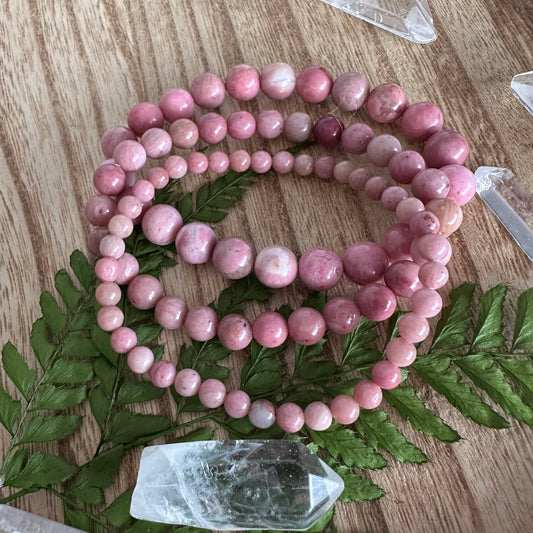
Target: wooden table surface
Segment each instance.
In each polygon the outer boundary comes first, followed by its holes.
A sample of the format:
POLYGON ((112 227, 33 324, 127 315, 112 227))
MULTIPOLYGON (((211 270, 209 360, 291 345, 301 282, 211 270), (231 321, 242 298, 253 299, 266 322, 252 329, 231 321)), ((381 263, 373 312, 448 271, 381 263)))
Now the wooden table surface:
MULTIPOLYGON (((443 109, 446 127, 464 132, 472 150, 466 165, 474 171, 480 165, 509 167, 533 190, 533 119, 509 91, 512 75, 533 69, 533 4, 528 0, 431 0, 438 40, 429 45, 417 45, 387 33, 316 0, 179 0, 127 1, 5 0, 0 9, 0 183, 0 335, 2 344, 11 339, 25 353, 29 352, 30 325, 39 315, 39 293, 53 289, 53 274, 67 265, 70 253, 77 248, 84 250, 89 226, 83 215, 84 202, 93 194, 92 171, 102 159, 98 139, 107 127, 124 123, 129 108, 138 101, 157 101, 164 88, 188 86, 195 76, 208 70, 224 76, 231 66, 246 62, 260 69, 272 62, 285 61, 297 72, 310 64, 324 65, 335 76, 354 69, 367 75, 372 85, 390 81, 402 85, 411 101, 432 100, 443 109)), ((428 389, 423 392, 432 407, 464 437, 452 446, 427 438, 404 424, 407 435, 430 456, 431 462, 421 467, 396 463, 388 468, 370 475, 388 494, 378 502, 339 506, 336 518, 337 531, 408 532, 533 532, 533 429, 516 423, 508 430, 488 430, 471 423, 428 389)), ((339 184, 270 175, 246 195, 245 201, 216 229, 218 236, 234 234, 249 240, 258 248, 280 242, 299 252, 314 246, 330 246, 339 252, 357 239, 377 240, 384 228, 380 226, 380 208, 339 184)), ((532 285, 532 264, 477 197, 466 207, 464 224, 452 240, 454 253, 447 290, 468 279, 486 289, 500 282, 509 284, 512 296, 532 285)), ((211 300, 224 284, 211 270, 188 269, 178 275, 185 297, 196 304, 211 300)), ((62 521, 62 506, 56 498, 41 491, 17 501, 18 507, 62 521)), ((285 114, 305 107, 317 117, 333 109, 332 102, 306 107, 296 95, 274 105, 262 96, 250 109, 256 110, 275 105, 285 114)), ((95 451, 90 419, 87 431, 59 448, 66 457, 82 459, 95 451)), ((128 459, 115 490, 117 494, 133 481, 138 454, 128 459)), ((0 456, 9 442, 8 433, 0 430, 0 456)), ((221 111, 226 116, 237 104, 226 100, 221 111)), ((296 304, 297 295, 289 290, 284 298, 296 304)), ((5 375, 1 377, 5 388, 14 390, 5 375)), ((232 150, 240 144, 233 140, 226 143, 232 150)), ((257 139, 247 147, 261 145, 257 139)))

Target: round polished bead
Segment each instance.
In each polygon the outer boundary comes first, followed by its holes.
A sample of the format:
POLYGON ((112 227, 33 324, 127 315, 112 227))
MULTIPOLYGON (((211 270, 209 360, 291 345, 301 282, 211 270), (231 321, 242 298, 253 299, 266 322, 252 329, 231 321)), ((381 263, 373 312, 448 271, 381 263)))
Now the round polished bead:
POLYGON ((185 302, 182 298, 173 296, 164 296, 159 299, 155 307, 155 318, 156 322, 166 329, 173 330, 182 326, 185 320, 188 308, 185 302))
POLYGON ((415 346, 402 337, 397 337, 392 339, 387 343, 385 351, 387 358, 390 362, 398 367, 406 367, 411 365, 415 361, 417 353, 415 346))
POLYGON ((318 144, 327 148, 333 148, 337 146, 341 143, 342 136, 344 129, 344 123, 338 118, 332 115, 328 115, 323 117, 316 122, 313 128, 313 136, 318 144))
POLYGON ((207 171, 209 163, 207 155, 202 152, 191 152, 187 158, 187 163, 188 169, 191 173, 196 174, 201 174, 207 171))
POLYGON ((303 142, 309 139, 312 133, 313 127, 313 121, 307 113, 299 112, 294 112, 287 117, 284 123, 284 134, 287 139, 292 142, 303 142))
POLYGON ((136 141, 137 137, 129 128, 121 126, 116 126, 105 131, 101 139, 101 146, 104 157, 111 158, 117 145, 124 140, 129 140, 136 141))
POLYGON ((411 257, 411 247, 415 237, 410 230, 409 225, 404 223, 400 223, 392 226, 383 233, 380 244, 392 263, 396 261, 405 259, 410 261, 411 257))
POLYGON ((438 233, 440 226, 439 220, 435 214, 429 211, 421 211, 412 216, 409 225, 411 232, 418 237, 424 235, 429 234, 433 234, 438 233))
POLYGON ((352 162, 347 160, 345 160, 337 163, 334 168, 333 176, 338 183, 347 184, 350 173, 354 170, 354 166, 352 162))
POLYGON ((296 78, 296 90, 302 99, 307 102, 314 103, 319 103, 324 101, 330 94, 333 83, 331 74, 324 68, 319 66, 310 66, 302 71, 296 78))
POLYGON ((419 270, 419 278, 421 282, 425 287, 433 289, 438 289, 442 287, 447 283, 449 276, 447 268, 440 262, 429 261, 421 266, 419 270))
POLYGON ((401 187, 397 186, 388 186, 383 192, 380 199, 383 206, 389 211, 395 212, 398 205, 404 199, 408 198, 408 194, 406 190, 401 187))
POLYGON ((295 88, 296 78, 293 69, 285 63, 274 63, 267 66, 262 72, 260 78, 260 87, 264 94, 270 98, 276 100, 281 100, 290 96, 295 88))
POLYGON ((288 335, 288 329, 287 322, 283 316, 276 312, 272 311, 268 311, 262 313, 255 318, 252 327, 253 338, 262 346, 269 348, 277 347, 284 343, 288 335))
MULTIPOLYGON (((103 164, 96 169, 93 175, 93 182, 95 187, 102 195, 111 196, 120 194, 124 188, 126 179, 125 171, 120 166, 113 164, 103 164)), ((135 141, 127 141, 131 143, 135 141)))
POLYGON ((387 179, 381 176, 372 176, 365 182, 364 191, 370 199, 378 201, 380 200, 383 193, 389 185, 387 179))
POLYGON ((251 167, 254 172, 261 174, 268 172, 272 166, 272 157, 267 151, 260 150, 253 153, 251 157, 251 167))
POLYGON ((88 235, 87 240, 87 246, 90 253, 98 257, 102 256, 99 249, 100 243, 104 236, 109 235, 109 232, 106 227, 97 227, 88 235))
POLYGON ((351 424, 358 419, 360 410, 358 405, 352 396, 344 395, 338 395, 332 400, 330 408, 333 418, 339 423, 345 425, 351 424))
POLYGON ((158 279, 153 276, 146 274, 142 274, 137 276, 129 283, 127 293, 129 301, 135 308, 143 310, 154 308, 163 295, 163 290, 161 284, 158 279))
POLYGON ((273 139, 278 137, 283 132, 283 117, 279 111, 271 109, 272 110, 264 110, 259 113, 256 118, 257 130, 258 134, 264 139, 273 139))
POLYGON ((322 156, 315 161, 314 167, 314 171, 317 177, 327 180, 332 178, 336 162, 332 156, 322 156))
POLYGON ((138 198, 144 204, 145 204, 153 199, 155 194, 155 189, 153 185, 147 180, 138 180, 132 187, 131 191, 134 196, 138 198))
POLYGON ((195 370, 191 368, 186 368, 177 372, 174 383, 175 390, 180 396, 187 397, 191 397, 197 394, 200 388, 201 382, 200 374, 195 370))
POLYGON ((424 211, 425 207, 422 201, 417 198, 409 197, 404 200, 400 201, 396 209, 396 214, 401 222, 405 224, 409 225, 411 218, 417 213, 424 211))
POLYGON ((365 285, 380 280, 384 274, 388 264, 388 260, 387 253, 379 246, 371 242, 359 242, 350 246, 345 252, 342 258, 344 273, 350 280, 359 285, 365 285))
POLYGON ((288 331, 290 336, 296 343, 304 345, 313 345, 320 341, 324 336, 326 329, 325 320, 320 312, 310 307, 302 307, 292 312, 288 320, 288 331))
POLYGON ((105 331, 109 332, 113 331, 122 326, 124 319, 124 315, 121 309, 114 305, 107 305, 109 306, 104 306, 98 311, 97 316, 97 322, 100 328, 105 331))
POLYGON ((159 245, 166 245, 175 241, 178 232, 183 225, 183 221, 179 212, 172 206, 165 204, 158 204, 149 208, 144 215, 142 221, 142 229, 145 236, 150 242, 159 245))
POLYGON ((333 419, 332 414, 329 408, 325 403, 318 401, 313 401, 305 408, 304 415, 305 423, 310 430, 319 431, 324 431, 330 427, 333 419))
POLYGON ((331 96, 334 104, 338 106, 345 111, 355 111, 362 107, 368 97, 369 91, 369 83, 366 77, 357 72, 349 72, 341 75, 333 83, 331 91, 331 96))
POLYGON ((414 292, 423 287, 418 277, 419 265, 412 261, 406 260, 401 260, 393 263, 388 267, 385 273, 384 280, 387 286, 399 297, 410 297, 414 292))
POLYGON ((250 343, 252 339, 252 327, 249 321, 242 315, 234 313, 224 316, 220 321, 217 328, 217 334, 222 345, 231 350, 241 350, 247 347, 250 343))
POLYGON ((168 132, 161 128, 151 128, 143 134, 140 141, 146 152, 147 157, 154 159, 157 159, 165 156, 172 150, 172 140, 168 132))
POLYGON ((394 312, 396 308, 396 301, 394 293, 387 287, 379 283, 370 283, 361 288, 358 293, 356 298, 356 302, 361 313, 365 317, 370 320, 378 322, 388 319, 394 312))
POLYGON ((225 153, 220 151, 216 151, 211 153, 208 157, 208 167, 210 171, 219 174, 224 174, 228 170, 230 163, 229 156, 225 153))
POLYGON ((411 307, 413 312, 427 318, 435 316, 442 310, 442 299, 436 291, 432 289, 424 287, 415 292, 410 298, 411 307))
POLYGON ((233 151, 230 155, 230 168, 236 172, 242 172, 246 171, 250 167, 251 161, 251 157, 249 153, 244 150, 240 149, 233 151))
POLYGON ((239 101, 248 101, 256 97, 259 91, 260 85, 260 76, 256 69, 249 65, 245 64, 241 64, 233 67, 228 73, 226 77, 225 84, 227 92, 234 98, 239 101))
POLYGON ((380 85, 373 89, 368 96, 366 104, 367 110, 371 118, 381 123, 390 123, 400 118, 407 107, 407 98, 404 91, 397 85, 389 83, 380 85))
POLYGON ((372 173, 369 169, 361 167, 354 170, 349 174, 348 179, 348 184, 353 190, 361 192, 365 190, 366 182, 372 177, 372 173))
POLYGON ((357 383, 354 389, 354 399, 359 406, 365 409, 373 409, 379 406, 382 400, 382 391, 380 387, 372 381, 366 380, 357 383))
POLYGON ((137 336, 135 332, 131 328, 125 327, 120 327, 112 332, 110 339, 110 343, 112 348, 118 353, 122 354, 127 353, 136 346, 137 342, 137 336))
POLYGON ((219 107, 225 99, 225 86, 220 77, 212 73, 207 72, 196 77, 193 81, 190 88, 190 92, 196 104, 201 107, 208 109, 219 107))
POLYGON ((328 301, 325 306, 322 313, 328 330, 334 332, 334 333, 345 334, 352 332, 356 328, 359 323, 361 314, 355 302, 351 299, 340 297, 335 297, 328 301))
POLYGON ((346 153, 357 155, 363 155, 366 151, 370 140, 374 137, 374 133, 371 127, 363 123, 356 123, 347 127, 342 133, 341 139, 342 145, 346 153))
POLYGON ((164 117, 160 108, 154 104, 149 102, 142 102, 135 105, 130 111, 127 118, 128 126, 133 132, 136 135, 140 137, 148 130, 152 128, 162 128, 164 124, 164 117))
POLYGON ((328 290, 334 287, 341 279, 343 272, 343 265, 341 259, 334 251, 327 248, 320 247, 309 250, 300 258, 298 265, 298 270, 300 278, 307 288, 315 291, 328 290))
POLYGON ((277 173, 281 174, 285 174, 292 171, 294 164, 294 156, 290 152, 286 151, 280 151, 275 154, 272 159, 272 167, 277 173))
POLYGON ((301 176, 308 176, 313 173, 314 167, 314 159, 310 155, 306 154, 301 154, 296 156, 294 162, 294 169, 297 174, 301 176))
POLYGON ((260 251, 255 259, 254 268, 255 273, 261 283, 270 288, 280 288, 285 287, 291 284, 297 276, 298 266, 297 258, 291 250, 283 246, 272 245, 265 248, 260 251))
POLYGON ((218 242, 213 250, 212 257, 213 263, 217 271, 224 277, 228 279, 240 279, 247 276, 253 270, 254 260, 254 255, 251 246, 245 241, 241 239, 233 237, 228 237, 218 242))
POLYGON ((262 399, 254 401, 251 405, 248 415, 250 423, 254 426, 260 429, 266 429, 272 426, 276 420, 276 409, 273 403, 267 400, 262 399))
POLYGON ((187 162, 182 156, 172 155, 167 158, 164 164, 164 168, 168 171, 170 179, 180 179, 186 174, 187 170, 187 162))
POLYGON ((394 154, 401 152, 401 143, 396 137, 386 134, 382 134, 373 137, 369 142, 366 149, 367 156, 371 163, 382 168, 387 167, 394 154))
POLYGON ((126 172, 135 172, 143 167, 146 161, 146 152, 143 146, 138 142, 129 140, 125 140, 118 144, 114 151, 113 158, 118 165, 126 172))
POLYGON ((109 234, 102 237, 100 242, 99 249, 102 256, 107 256, 112 257, 116 259, 120 258, 124 254, 125 248, 125 244, 123 239, 115 235, 109 234))
POLYGON ((96 301, 103 306, 112 305, 116 305, 120 300, 122 294, 119 285, 115 282, 101 282, 96 289, 95 294, 96 301))
POLYGON ((433 168, 428 168, 421 171, 415 175, 411 183, 412 194, 423 202, 426 203, 433 199, 446 197, 450 189, 450 183, 446 174, 440 170, 433 168))
POLYGON ((402 375, 400 368, 388 360, 382 360, 375 364, 372 370, 372 381, 381 388, 387 390, 395 388, 401 383, 402 375))
POLYGON ((439 231, 443 236, 448 236, 458 229, 462 221, 463 217, 461 208, 452 200, 448 198, 440 198, 429 201, 426 207, 427 210, 435 214, 439 220, 439 231))
POLYGON ((95 226, 106 226, 117 211, 117 205, 115 201, 106 194, 100 194, 92 197, 88 200, 84 208, 84 213, 88 221, 95 226))
POLYGON ((127 364, 131 371, 137 374, 142 374, 149 371, 154 363, 154 355, 151 349, 147 347, 141 346, 137 346, 132 349, 128 354, 127 359, 127 364))
POLYGON ((105 256, 98 260, 95 265, 95 274, 98 279, 104 282, 114 282, 118 276, 119 270, 119 265, 117 259, 110 257, 105 256))
POLYGON ((305 422, 304 411, 299 405, 291 402, 287 402, 279 406, 277 410, 276 417, 278 426, 284 431, 289 434, 296 433, 302 428, 305 422))
POLYGON ((229 417, 236 419, 240 419, 248 415, 251 405, 251 400, 248 394, 241 390, 234 390, 227 394, 224 401, 224 408, 229 417))
POLYGON ((224 403, 226 395, 226 389, 224 384, 220 380, 211 378, 201 383, 198 393, 199 400, 206 408, 215 408, 220 407, 224 403))
POLYGON ((218 113, 211 112, 203 115, 197 121, 198 130, 200 139, 209 144, 215 144, 221 142, 225 137, 228 130, 226 120, 218 113))
POLYGON ((165 91, 162 95, 159 101, 159 107, 163 113, 164 117, 167 122, 171 123, 181 118, 189 118, 193 115, 194 109, 194 101, 190 93, 184 89, 180 88, 172 88, 165 91))
POLYGON ((128 237, 133 231, 133 224, 132 220, 128 217, 122 214, 115 214, 109 221, 108 225, 108 229, 110 232, 112 234, 123 239, 128 237))
POLYGON ((442 166, 440 170, 446 174, 450 183, 450 188, 446 198, 453 200, 457 205, 461 206, 469 202, 476 192, 476 180, 474 174, 468 169, 462 165, 454 164, 442 166))
POLYGON ((467 158, 469 153, 469 148, 468 143, 463 135, 457 131, 449 130, 444 130, 434 134, 426 141, 422 154, 426 162, 428 167, 439 168, 452 164, 463 164, 467 158))
POLYGON ((404 184, 410 184, 417 173, 426 168, 425 160, 418 152, 411 150, 404 150, 396 153, 392 156, 388 164, 388 167, 390 175, 397 183, 404 184))
POLYGON ((201 341, 203 342, 211 339, 216 335, 218 323, 218 317, 216 313, 212 308, 206 306, 204 307, 197 307, 192 309, 187 314, 184 325, 189 336, 194 340, 201 341))
POLYGON ((444 262, 451 252, 451 246, 447 238, 439 234, 426 234, 416 240, 417 251, 425 261, 429 261, 444 262))
POLYGON ((229 135, 233 138, 241 140, 251 138, 256 130, 256 120, 252 114, 247 111, 242 110, 233 112, 228 118, 227 123, 227 128, 229 135))
POLYGON ((182 260, 191 264, 203 264, 210 260, 217 242, 216 236, 211 227, 206 224, 198 222, 193 222, 183 226, 178 232, 175 239, 175 243, 177 251, 182 260))
POLYGON ((408 139, 415 141, 426 141, 431 135, 443 129, 443 115, 441 111, 435 104, 428 102, 419 102, 408 106, 402 115, 401 120, 401 129, 408 139))
POLYGON ((197 124, 190 119, 182 118, 172 123, 169 129, 169 133, 171 137, 173 145, 181 149, 186 149, 194 147, 198 141, 199 137, 199 130, 197 124))
POLYGON ((428 335, 430 330, 429 328, 429 324, 426 318, 416 313, 411 312, 403 315, 399 318, 397 325, 400 336, 402 338, 409 343, 415 343, 422 342, 428 335))
POLYGON ((119 267, 119 273, 115 281, 119 285, 126 285, 132 281, 135 278, 139 272, 139 264, 136 258, 131 254, 126 252, 118 259, 119 267))

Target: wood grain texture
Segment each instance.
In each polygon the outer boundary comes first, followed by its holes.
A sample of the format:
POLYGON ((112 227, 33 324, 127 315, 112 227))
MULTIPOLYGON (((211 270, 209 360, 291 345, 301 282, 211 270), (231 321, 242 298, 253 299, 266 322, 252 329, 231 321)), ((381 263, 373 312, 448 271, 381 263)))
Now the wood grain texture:
MULTIPOLYGON (((164 88, 188 85, 195 76, 207 70, 223 75, 235 64, 245 62, 261 68, 274 61, 286 61, 297 71, 311 64, 323 64, 335 76, 354 69, 367 74, 372 85, 388 81, 399 83, 413 101, 432 100, 443 109, 447 127, 463 131, 471 143, 470 169, 482 165, 510 167, 533 191, 533 119, 512 95, 508 86, 513 75, 533 69, 533 4, 526 0, 433 0, 431 4, 439 39, 427 46, 414 45, 315 0, 176 0, 128 1, 6 0, 0 9, 0 220, 0 341, 14 340, 24 354, 29 352, 30 325, 39 315, 39 293, 53 288, 53 273, 67 265, 71 250, 84 247, 89 227, 83 216, 83 204, 92 194, 92 169, 100 162, 99 137, 107 127, 124 123, 129 108, 138 101, 157 101, 164 88)), ((533 532, 533 429, 519 425, 503 431, 484 430, 464 419, 449 405, 424 388, 420 393, 436 411, 465 438, 453 446, 432 441, 398 421, 412 441, 427 451, 432 463, 422 466, 396 464, 370 475, 388 494, 376 503, 339 506, 336 521, 339 532, 533 532)), ((299 253, 313 246, 328 246, 340 252, 357 239, 376 240, 392 218, 382 214, 380 207, 335 183, 269 175, 247 194, 246 201, 215 229, 219 237, 234 234, 250 240, 257 247, 280 242, 299 253)), ((533 284, 532 265, 477 197, 466 207, 464 225, 452 239, 455 250, 448 288, 470 279, 485 289, 501 281, 510 285, 513 296, 533 284)), ((191 305, 209 302, 224 285, 210 267, 186 268, 164 274, 166 287, 179 286, 191 305)), ((72 460, 85 461, 94 453, 96 428, 87 415, 86 430, 54 449, 72 460)), ((296 96, 274 104, 262 96, 245 106, 254 112, 274 105, 285 114, 306 107, 316 118, 333 109, 331 102, 315 107, 304 106, 296 96)), ((62 521, 61 503, 42 492, 20 499, 19 507, 62 521)), ((114 489, 116 495, 134 482, 138 454, 131 455, 114 489)), ((275 299, 297 304, 302 292, 293 287, 275 299)), ((228 99, 220 111, 227 116, 237 105, 228 99)), ((6 450, 8 435, 0 432, 0 455, 6 450)), ((204 179, 187 177, 187 188, 192 189, 204 179)), ((228 139, 223 146, 229 150, 243 145, 228 139)), ((262 145, 256 138, 244 147, 255 148, 262 145)), ((8 391, 13 388, 4 375, 1 381, 8 391)), ((168 338, 170 350, 176 345, 176 338, 168 338)))

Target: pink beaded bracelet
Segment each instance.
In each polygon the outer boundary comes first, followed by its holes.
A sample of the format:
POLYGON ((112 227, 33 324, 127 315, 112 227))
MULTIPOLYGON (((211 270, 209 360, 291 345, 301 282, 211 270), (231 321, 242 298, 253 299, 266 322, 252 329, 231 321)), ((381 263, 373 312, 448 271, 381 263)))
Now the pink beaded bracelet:
POLYGON ((428 318, 439 314, 443 302, 436 290, 446 285, 451 248, 447 238, 462 222, 462 207, 476 192, 473 174, 462 165, 470 152, 465 138, 458 132, 443 129, 443 115, 436 105, 426 102, 408 105, 404 91, 395 84, 383 84, 370 91, 367 78, 353 71, 335 79, 322 67, 311 66, 296 76, 291 67, 281 62, 267 66, 260 74, 250 65, 238 65, 229 71, 225 82, 210 72, 193 79, 190 89, 170 89, 163 94, 158 105, 146 102, 134 106, 128 114, 128 127, 113 127, 104 133, 101 144, 106 161, 94 172, 94 184, 99 193, 88 201, 85 210, 88 220, 97 227, 89 237, 89 249, 101 257, 94 266, 101 283, 96 291, 99 327, 111 333, 112 349, 126 355, 131 371, 141 374, 149 371, 151 381, 158 387, 173 386, 182 397, 196 396, 207 409, 223 406, 230 418, 246 417, 258 428, 269 428, 275 421, 286 433, 298 432, 305 424, 313 430, 326 430, 334 419, 343 425, 356 421, 360 408, 371 409, 380 405, 383 389, 392 389, 401 383, 401 370, 416 359, 416 344, 429 336, 428 318), (399 222, 384 232, 380 244, 362 241, 349 246, 341 258, 332 250, 320 247, 306 251, 299 260, 292 251, 281 245, 267 246, 255 256, 250 244, 234 236, 218 241, 211 227, 198 221, 184 225, 180 213, 170 204, 151 205, 156 191, 190 173, 224 173, 230 168, 235 171, 294 173, 304 176, 314 173, 321 179, 334 179, 366 194, 397 215, 399 222), (291 402, 276 407, 264 398, 253 402, 243 390, 227 391, 222 381, 202 378, 192 367, 179 370, 168 359, 155 362, 152 350, 138 345, 135 331, 123 326, 124 314, 117 305, 122 295, 120 285, 127 285, 127 297, 134 308, 154 309, 156 322, 168 330, 184 326, 192 340, 207 341, 218 335, 221 344, 232 351, 246 348, 254 338, 260 345, 271 348, 282 345, 289 336, 297 343, 311 346, 323 338, 327 330, 344 335, 356 329, 361 315, 373 321, 384 321, 395 312, 397 296, 408 298, 412 309, 397 320, 399 336, 390 340, 385 349, 386 359, 376 362, 371 371, 372 380, 361 380, 351 395, 336 396, 329 406, 315 400, 304 409, 291 402), (244 316, 232 313, 220 319, 210 306, 189 309, 181 297, 165 295, 159 279, 139 272, 138 260, 125 250, 124 239, 131 235, 136 224, 141 224, 144 235, 152 243, 163 246, 174 243, 181 260, 195 265, 212 261, 220 275, 233 280, 245 277, 253 271, 263 284, 274 289, 288 286, 298 276, 309 290, 330 290, 344 275, 361 287, 355 300, 339 297, 329 300, 321 313, 307 306, 293 311, 287 320, 275 311, 262 312, 252 323, 244 316), (335 106, 352 113, 365 105, 370 117, 380 123, 399 122, 402 132, 410 141, 425 142, 422 154, 412 150, 402 150, 400 142, 390 134, 375 135, 369 126, 359 122, 346 127, 336 116, 328 115, 314 123, 309 115, 298 111, 285 118, 275 109, 261 111, 256 117, 244 110, 233 112, 227 119, 212 110, 200 116, 196 122, 192 118, 196 106, 210 110, 221 106, 227 92, 237 101, 249 101, 261 91, 275 101, 289 97, 295 89, 305 102, 320 103, 330 96, 335 106), (263 139, 273 139, 284 133, 290 142, 304 142, 312 136, 319 145, 329 150, 341 146, 346 154, 353 156, 365 154, 376 167, 387 168, 396 185, 345 158, 339 162, 329 155, 314 160, 310 155, 300 154, 235 151, 231 153, 192 151, 200 140, 207 145, 219 143, 228 135, 236 139, 247 139, 257 132, 263 139), (148 159, 166 158, 163 166, 150 167, 143 180, 136 177, 148 159), (171 153, 172 149, 189 150, 187 157, 171 153), (411 187, 411 197, 403 185, 411 187))

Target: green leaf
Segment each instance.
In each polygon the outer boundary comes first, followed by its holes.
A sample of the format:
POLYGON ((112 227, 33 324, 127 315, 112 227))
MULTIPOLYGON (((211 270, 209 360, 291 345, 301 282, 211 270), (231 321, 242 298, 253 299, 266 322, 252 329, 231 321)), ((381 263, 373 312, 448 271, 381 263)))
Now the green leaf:
POLYGON ((505 359, 498 360, 498 362, 505 372, 510 378, 522 397, 531 408, 533 405, 533 361, 529 360, 505 359))
POLYGON ((509 427, 509 423, 497 413, 490 408, 469 385, 461 380, 461 376, 451 366, 451 357, 439 354, 434 355, 426 355, 416 361, 412 366, 416 371, 433 389, 447 398, 449 402, 465 416, 472 419, 477 424, 499 429, 509 427))
POLYGON ((168 529, 168 525, 160 523, 151 522, 142 520, 136 520, 134 525, 125 530, 123 533, 166 533, 168 529))
POLYGON ((75 312, 82 297, 82 293, 74 284, 66 270, 62 269, 55 275, 55 286, 63 301, 67 309, 72 312, 75 312))
POLYGON ((163 330, 163 327, 158 324, 144 324, 135 328, 135 332, 137 336, 137 345, 143 346, 157 339, 163 330))
POLYGON ((105 393, 101 384, 91 390, 88 395, 90 407, 94 417, 101 431, 104 431, 107 416, 110 402, 105 393))
POLYGON ((501 406, 503 410, 518 420, 529 425, 533 425, 533 409, 526 405, 517 394, 513 392, 502 371, 496 367, 494 359, 490 355, 478 354, 474 354, 457 360, 456 363, 461 369, 475 384, 486 392, 494 402, 501 406))
POLYGON ((529 288, 520 295, 518 299, 514 332, 512 347, 513 351, 521 349, 533 349, 533 288, 529 288))
POLYGON ((53 385, 47 384, 42 388, 42 390, 31 410, 48 410, 65 409, 81 403, 87 397, 87 390, 85 385, 74 387, 57 387, 53 385))
POLYGON ((5 485, 9 485, 9 480, 14 477, 18 475, 22 470, 26 464, 28 455, 26 450, 24 447, 20 447, 12 456, 5 458, 1 471, 3 475, 5 485))
POLYGON ((31 418, 25 427, 19 443, 44 442, 60 440, 70 435, 80 427, 81 423, 81 417, 77 415, 62 415, 43 417, 38 415, 31 418))
POLYGON ((114 417, 110 434, 108 440, 117 444, 124 444, 131 443, 142 437, 150 436, 169 429, 171 425, 170 421, 167 417, 160 415, 147 415, 135 413, 126 410, 122 410, 114 417))
POLYGON ((374 363, 381 357, 381 353, 375 348, 374 344, 378 337, 376 330, 378 324, 369 320, 362 316, 356 329, 345 336, 342 362, 341 366, 348 364, 353 365, 357 368, 374 363))
POLYGON ((0 386, 0 422, 7 430, 13 436, 13 428, 16 421, 20 414, 22 405, 19 400, 12 399, 10 395, 0 386))
POLYGON ((20 488, 28 488, 34 485, 42 487, 64 482, 72 477, 77 471, 78 467, 70 463, 63 458, 55 455, 44 455, 41 453, 36 453, 29 458, 23 470, 17 475, 6 481, 10 486, 20 488))
POLYGON ((161 397, 166 391, 166 389, 154 386, 151 382, 147 381, 127 380, 122 385, 119 390, 117 401, 118 404, 122 404, 146 402, 161 397))
POLYGON ((324 381, 325 378, 332 377, 338 370, 337 365, 332 361, 324 361, 320 360, 318 361, 308 361, 299 366, 295 375, 305 380, 314 381, 324 381))
POLYGON ((131 487, 117 497, 102 513, 105 518, 116 527, 123 527, 130 523, 132 519, 130 512, 131 499, 133 491, 131 487))
POLYGON ((88 486, 81 489, 75 488, 71 491, 74 496, 81 501, 92 505, 96 505, 100 504, 104 502, 104 495, 102 489, 95 487, 88 486))
POLYGON ((67 317, 61 309, 52 295, 49 292, 45 291, 40 295, 40 305, 43 317, 52 332, 56 338, 60 338, 62 332, 66 326, 67 322, 67 317))
POLYGON ((295 342, 295 361, 294 376, 298 376, 300 367, 306 362, 312 359, 322 356, 324 351, 324 346, 326 342, 325 338, 312 345, 303 345, 295 342))
POLYGON ((91 331, 91 337, 92 341, 101 354, 114 366, 117 367, 118 365, 119 355, 111 348, 110 339, 111 334, 102 330, 98 327, 94 327, 91 331))
POLYGON ((491 288, 483 294, 479 305, 478 320, 475 330, 472 344, 472 348, 476 350, 481 350, 501 347, 506 340, 502 334, 503 328, 503 308, 506 294, 508 289, 506 285, 500 284, 491 288))
POLYGON ((90 294, 96 285, 96 277, 93 266, 87 259, 83 253, 76 249, 70 256, 70 265, 77 278, 84 289, 90 294))
POLYGON ((89 361, 83 361, 63 359, 58 359, 52 368, 47 381, 50 383, 64 383, 68 384, 79 383, 85 383, 91 379, 94 375, 93 366, 89 361))
POLYGON ((211 378, 216 379, 223 381, 228 377, 229 373, 229 369, 221 365, 210 363, 206 363, 204 364, 197 364, 196 368, 202 379, 204 381, 211 378))
POLYGON ((255 395, 266 394, 275 390, 281 385, 281 376, 280 371, 282 364, 280 358, 284 351, 285 347, 284 345, 274 348, 267 348, 263 347, 253 340, 250 349, 250 356, 245 362, 242 367, 241 374, 241 389, 250 395, 255 395))
MULTIPOLYGON (((284 397, 280 403, 286 403, 290 402, 298 404, 300 407, 304 408, 310 403, 314 401, 324 401, 324 393, 320 391, 316 390, 305 389, 305 390, 294 391, 290 392, 284 397)), ((353 392, 353 386, 352 388, 352 394, 353 392)))
POLYGON ((191 192, 183 194, 178 201, 176 206, 181 215, 184 220, 188 220, 191 218, 191 214, 193 210, 193 203, 192 194, 191 192))
POLYGON ((385 398, 390 405, 397 410, 400 416, 411 423, 414 428, 424 433, 441 441, 448 442, 454 442, 460 440, 461 436, 432 411, 427 408, 424 403, 418 396, 414 388, 409 386, 402 386, 395 389, 383 392, 385 398))
POLYGON ((117 376, 117 370, 105 357, 100 357, 95 359, 93 365, 94 371, 96 375, 102 384, 105 388, 108 394, 112 394, 117 376))
POLYGON ((252 274, 244 278, 238 280, 221 292, 217 301, 216 305, 212 305, 220 317, 233 313, 243 313, 243 304, 253 301, 260 302, 267 300, 273 294, 273 290, 261 284, 255 275, 252 274))
POLYGON ((226 359, 233 351, 223 346, 219 339, 216 337, 203 343, 198 341, 193 341, 193 347, 198 355, 197 360, 200 361, 216 361, 226 359))
POLYGON ((312 291, 307 294, 305 299, 302 304, 302 307, 310 307, 319 311, 322 312, 327 302, 327 291, 312 291))
POLYGON ((92 533, 94 532, 94 523, 91 519, 89 513, 83 511, 79 509, 74 509, 68 506, 64 501, 63 503, 65 522, 66 524, 85 532, 92 533))
POLYGON ((418 464, 427 462, 429 460, 422 451, 406 439, 404 435, 390 422, 386 413, 382 411, 366 410, 362 410, 356 423, 357 431, 376 449, 379 447, 391 453, 398 461, 418 464))
POLYGON ((42 317, 34 322, 31 333, 30 340, 32 348, 42 368, 46 368, 47 365, 50 359, 53 355, 56 347, 50 340, 49 336, 49 332, 46 321, 42 317))
POLYGON ((345 466, 340 466, 334 469, 344 481, 344 490, 340 497, 340 501, 349 503, 354 502, 371 501, 381 498, 385 493, 381 488, 371 482, 352 472, 351 469, 345 466))
POLYGON ((5 372, 27 401, 28 399, 32 388, 37 378, 37 372, 34 370, 29 368, 25 360, 12 343, 8 342, 4 346, 2 350, 2 362, 5 372))
POLYGON ((331 456, 337 459, 342 459, 346 465, 352 467, 356 466, 363 469, 380 469, 386 467, 388 464, 381 454, 376 451, 355 435, 355 432, 347 428, 343 428, 337 425, 333 425, 328 430, 319 432, 308 430, 313 440, 318 446, 327 450, 331 456))
MULTIPOLYGON (((66 335, 61 352, 63 357, 89 358, 98 357, 101 353, 90 338, 86 337, 80 332, 70 332, 66 335)), ((93 315, 93 323, 94 319, 95 315, 93 315)))
POLYGON ((333 504, 320 519, 308 529, 304 531, 307 533, 320 533, 324 532, 326 527, 331 523, 335 514, 335 507, 333 504))

